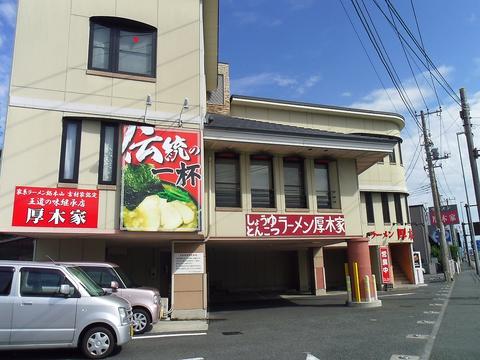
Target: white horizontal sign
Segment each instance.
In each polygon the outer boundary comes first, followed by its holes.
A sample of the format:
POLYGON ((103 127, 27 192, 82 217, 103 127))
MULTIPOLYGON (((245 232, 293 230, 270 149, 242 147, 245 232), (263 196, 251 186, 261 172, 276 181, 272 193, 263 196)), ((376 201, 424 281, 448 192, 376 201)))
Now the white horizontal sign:
POLYGON ((174 274, 187 274, 204 273, 204 253, 174 253, 174 274))

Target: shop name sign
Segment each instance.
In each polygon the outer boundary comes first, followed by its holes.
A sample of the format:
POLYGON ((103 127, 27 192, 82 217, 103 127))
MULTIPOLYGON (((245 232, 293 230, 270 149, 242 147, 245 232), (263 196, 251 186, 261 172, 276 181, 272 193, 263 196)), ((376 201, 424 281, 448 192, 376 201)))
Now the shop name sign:
POLYGON ((61 188, 47 188, 39 187, 17 186, 15 190, 13 215, 12 220, 12 226, 41 227, 70 228, 97 228, 98 218, 98 212, 99 190, 92 190, 61 188))
POLYGON ((343 215, 336 214, 334 215, 288 215, 266 214, 246 214, 246 237, 290 236, 344 236, 346 232, 345 227, 345 220, 343 215))
MULTIPOLYGON (((459 216, 458 212, 457 207, 456 205, 449 205, 445 206, 441 206, 440 211, 441 209, 441 218, 443 225, 459 224, 459 216)), ((435 212, 433 207, 429 208, 430 221, 431 225, 436 225, 436 221, 435 212)))

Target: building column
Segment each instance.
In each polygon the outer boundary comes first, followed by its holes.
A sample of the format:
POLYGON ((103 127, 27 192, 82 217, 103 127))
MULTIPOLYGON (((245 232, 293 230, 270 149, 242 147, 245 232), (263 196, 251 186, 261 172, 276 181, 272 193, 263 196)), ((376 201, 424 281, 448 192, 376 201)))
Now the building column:
POLYGON ((365 276, 368 276, 370 280, 369 286, 371 299, 373 299, 376 290, 375 288, 375 284, 373 284, 371 274, 372 276, 369 247, 369 238, 354 238, 347 240, 347 246, 348 264, 351 281, 351 286, 353 303, 359 303, 356 299, 356 292, 357 294, 354 268, 354 264, 357 263, 358 267, 358 274, 360 297, 360 303, 374 303, 377 307, 382 302, 374 301, 367 302, 367 299, 365 287, 365 276))
POLYGON ((180 242, 172 242, 172 293, 171 297, 172 305, 172 319, 205 319, 207 316, 207 298, 206 259, 206 245, 203 243, 178 241, 180 242))
POLYGON ((313 249, 313 264, 314 268, 315 286, 315 295, 326 295, 326 283, 324 263, 323 252, 323 247, 313 249))

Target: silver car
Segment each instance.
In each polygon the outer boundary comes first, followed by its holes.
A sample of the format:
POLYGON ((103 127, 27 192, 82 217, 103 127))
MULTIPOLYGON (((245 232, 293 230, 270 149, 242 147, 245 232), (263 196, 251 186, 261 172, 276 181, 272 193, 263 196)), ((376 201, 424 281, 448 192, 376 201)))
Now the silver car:
POLYGON ((132 314, 130 304, 124 299, 106 294, 80 267, 50 263, 0 261, 0 350, 79 347, 87 358, 96 359, 107 357, 117 346, 127 343, 132 337, 132 314))

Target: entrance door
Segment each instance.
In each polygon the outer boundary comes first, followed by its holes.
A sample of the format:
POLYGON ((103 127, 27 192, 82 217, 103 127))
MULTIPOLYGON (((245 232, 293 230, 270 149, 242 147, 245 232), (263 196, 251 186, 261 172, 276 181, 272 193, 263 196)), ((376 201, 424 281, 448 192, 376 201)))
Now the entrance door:
POLYGON ((31 268, 21 268, 20 292, 15 301, 13 312, 11 338, 10 344, 33 343, 37 344, 50 343, 72 343, 74 334, 77 303, 78 299, 74 297, 66 297, 59 293, 60 285, 65 284, 72 285, 61 271, 53 269, 31 268))

